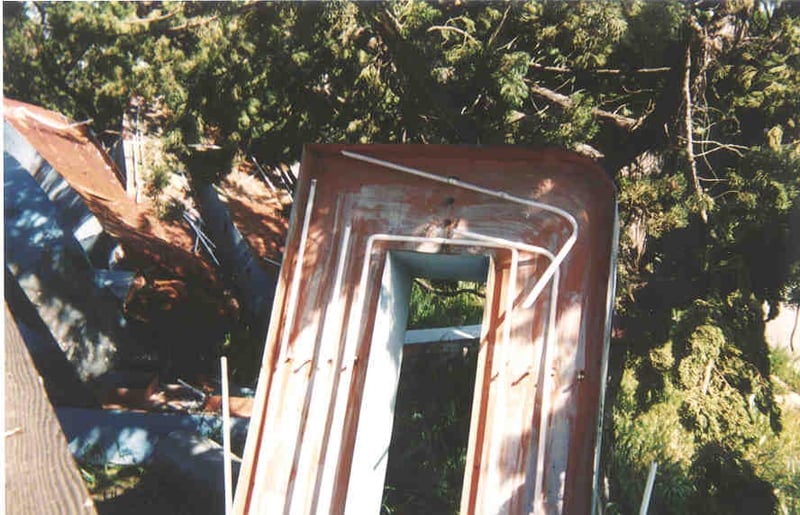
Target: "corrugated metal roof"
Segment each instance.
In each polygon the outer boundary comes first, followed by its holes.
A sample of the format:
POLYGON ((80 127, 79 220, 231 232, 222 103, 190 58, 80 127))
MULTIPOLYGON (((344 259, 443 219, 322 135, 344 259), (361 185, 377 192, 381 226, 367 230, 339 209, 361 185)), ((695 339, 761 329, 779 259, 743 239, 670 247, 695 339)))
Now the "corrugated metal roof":
POLYGON ((203 257, 192 253, 194 238, 190 228, 180 223, 160 220, 150 202, 137 203, 127 196, 116 175, 114 163, 95 142, 84 125, 76 125, 61 114, 30 104, 3 98, 4 117, 36 150, 81 196, 89 209, 100 221, 106 231, 122 242, 127 253, 132 254, 139 267, 157 264, 163 271, 181 277, 189 273, 208 277, 211 282, 216 282, 212 268, 203 257))
POLYGON ((223 288, 212 266, 204 256, 193 253, 194 235, 189 226, 181 222, 171 222, 160 219, 150 201, 137 203, 126 195, 117 175, 114 163, 95 141, 84 124, 74 123, 59 113, 8 98, 3 98, 3 116, 19 133, 69 184, 81 197, 89 209, 100 222, 106 232, 118 240, 124 248, 126 266, 145 272, 149 278, 180 279, 205 294, 203 302, 221 303, 223 288))

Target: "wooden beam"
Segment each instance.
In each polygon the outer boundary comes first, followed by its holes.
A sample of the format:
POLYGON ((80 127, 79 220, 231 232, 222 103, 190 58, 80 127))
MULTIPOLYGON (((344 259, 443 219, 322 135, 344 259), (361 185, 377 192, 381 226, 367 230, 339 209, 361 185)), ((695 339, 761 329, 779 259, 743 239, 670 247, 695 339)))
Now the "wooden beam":
POLYGON ((5 393, 5 456, 6 490, 5 513, 12 514, 96 513, 93 502, 82 480, 75 462, 67 447, 67 443, 44 388, 42 380, 35 367, 11 313, 6 304, 5 315, 5 356, 6 360, 5 393))

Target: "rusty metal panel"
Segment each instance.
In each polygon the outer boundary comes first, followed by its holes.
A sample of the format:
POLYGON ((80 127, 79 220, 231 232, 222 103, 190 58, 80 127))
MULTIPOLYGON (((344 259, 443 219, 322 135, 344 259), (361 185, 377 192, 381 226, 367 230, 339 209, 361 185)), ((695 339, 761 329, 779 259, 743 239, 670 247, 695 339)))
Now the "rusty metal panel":
POLYGON ((397 348, 397 332, 384 328, 386 304, 403 302, 390 258, 393 252, 486 256, 490 260, 461 507, 462 513, 587 513, 592 510, 595 460, 601 402, 616 218, 615 187, 596 164, 567 152, 506 147, 488 148, 400 145, 310 145, 305 148, 291 222, 235 502, 236 513, 367 513, 379 510, 380 493, 365 490, 367 484, 383 485, 384 462, 368 463, 373 428, 379 445, 385 440, 385 417, 391 416, 396 385, 378 371, 397 348), (376 409, 375 399, 387 401, 376 409))

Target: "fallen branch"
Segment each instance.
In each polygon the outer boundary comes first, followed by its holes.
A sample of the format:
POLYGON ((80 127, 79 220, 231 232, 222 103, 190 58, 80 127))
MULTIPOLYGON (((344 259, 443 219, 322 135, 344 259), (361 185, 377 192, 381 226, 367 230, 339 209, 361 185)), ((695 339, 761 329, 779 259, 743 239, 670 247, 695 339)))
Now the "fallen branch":
POLYGON ((210 17, 202 17, 199 19, 194 19, 188 20, 184 23, 180 25, 170 27, 165 31, 168 33, 175 33, 180 32, 207 24, 219 19, 220 15, 215 15, 210 17))
POLYGON ((485 297, 485 293, 475 288, 469 289, 459 289, 451 291, 442 290, 436 288, 426 281, 415 277, 414 282, 427 292, 442 296, 451 297, 457 296, 463 294, 470 294, 481 297, 485 297))
POLYGON ((502 29, 506 21, 512 5, 509 2, 509 4, 504 12, 503 16, 501 20, 496 28, 493 32, 489 39, 487 44, 487 48, 491 49, 493 47, 497 37, 502 29))
POLYGON ((177 14, 177 11, 173 11, 163 15, 159 15, 143 18, 136 18, 129 20, 124 21, 123 24, 128 25, 137 25, 154 23, 167 20, 173 17, 177 14))
MULTIPOLYGON (((641 119, 636 119, 620 115, 594 107, 591 109, 591 113, 598 118, 608 121, 625 130, 631 132, 637 128, 641 123, 641 119)), ((569 97, 538 85, 526 79, 532 93, 564 108, 574 108, 575 102, 569 97)))
POLYGON ((467 39, 468 39, 475 44, 479 44, 477 40, 470 34, 462 29, 455 27, 444 25, 440 25, 436 26, 432 26, 427 29, 427 32, 440 31, 440 32, 449 31, 455 32, 462 35, 467 39))
POLYGON ((702 393, 704 396, 707 394, 710 382, 711 376, 712 371, 714 367, 714 359, 712 358, 709 362, 705 368, 704 373, 704 379, 702 385, 702 393))
POLYGON ((547 66, 536 63, 531 63, 530 66, 536 69, 548 72, 559 73, 583 73, 606 74, 612 75, 631 74, 644 74, 665 73, 671 71, 672 67, 666 67, 644 68, 628 70, 603 68, 589 69, 574 69, 565 67, 553 66, 547 66))
POLYGON ((605 157, 603 153, 590 145, 585 143, 577 143, 573 146, 573 150, 577 153, 584 156, 596 161, 603 159, 605 157))
POLYGON ((708 216, 706 208, 704 206, 704 192, 698 177, 696 162, 694 151, 692 109, 691 86, 691 69, 692 65, 691 50, 691 45, 687 45, 685 60, 685 71, 683 83, 683 91, 685 106, 685 128, 686 134, 685 138, 686 142, 685 148, 690 168, 691 176, 696 196, 699 202, 700 210, 700 216, 704 223, 708 223, 708 216))
POLYGON ((746 150, 749 148, 746 146, 734 144, 728 144, 720 142, 713 140, 694 140, 694 144, 705 145, 717 145, 713 148, 705 151, 695 156, 698 157, 712 153, 719 150, 727 150, 732 152, 736 154, 740 157, 744 156, 743 155, 742 150, 746 150))

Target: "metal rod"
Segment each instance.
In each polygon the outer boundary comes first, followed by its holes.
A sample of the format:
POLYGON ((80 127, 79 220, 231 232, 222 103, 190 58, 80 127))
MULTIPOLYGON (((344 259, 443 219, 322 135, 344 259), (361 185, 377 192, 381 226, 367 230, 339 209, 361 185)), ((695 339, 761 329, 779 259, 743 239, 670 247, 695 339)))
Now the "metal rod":
POLYGON ((541 209, 555 214, 567 220, 571 227, 572 233, 556 255, 556 257, 542 275, 542 279, 534 287, 523 303, 523 308, 530 308, 533 304, 547 282, 553 275, 562 262, 568 255, 577 240, 578 228, 576 219, 568 212, 560 208, 544 203, 513 195, 501 190, 494 190, 470 183, 451 177, 446 178, 441 176, 410 167, 360 154, 344 150, 340 152, 344 156, 428 179, 484 194, 512 202, 541 209))
POLYGON ((466 230, 455 228, 452 233, 461 235, 468 240, 479 240, 483 242, 491 242, 503 248, 513 248, 522 251, 544 256, 551 262, 555 260, 556 256, 550 251, 543 247, 505 239, 503 238, 490 236, 466 230))
POLYGON ((261 176, 273 192, 276 192, 276 188, 272 183, 267 176, 265 172, 258 162, 254 156, 251 156, 251 160, 255 165, 257 170, 261 176))
POLYGON ((225 508, 226 515, 230 515, 232 511, 233 493, 232 468, 231 461, 231 433, 230 408, 227 357, 223 356, 220 358, 222 390, 221 392, 222 402, 223 438, 224 470, 225 508))
POLYGON ((288 310, 284 324, 281 341, 281 347, 279 359, 279 364, 285 361, 288 348, 290 331, 294 322, 299 292, 299 285, 304 258, 307 237, 315 198, 315 194, 317 182, 316 179, 312 179, 310 185, 309 191, 298 250, 288 303, 288 310))
MULTIPOLYGON (((541 502, 540 498, 543 488, 544 462, 544 453, 546 445, 547 431, 547 423, 549 416, 550 360, 555 339, 555 333, 558 298, 559 271, 557 268, 552 278, 550 305, 548 309, 548 316, 547 331, 540 370, 544 370, 544 375, 541 389, 542 393, 537 449, 536 477, 534 491, 534 502, 541 502)), ((540 247, 463 230, 455 229, 454 233, 470 238, 483 240, 511 246, 521 250, 543 255, 553 262, 557 258, 548 250, 540 247)), ((537 285, 544 281, 544 275, 538 279, 537 285)), ((534 511, 540 511, 535 508, 534 511)))
POLYGON ((205 392, 195 387, 183 380, 177 377, 177 382, 182 386, 186 388, 199 397, 202 402, 207 398, 205 392))
MULTIPOLYGON (((281 169, 282 173, 285 175, 290 184, 293 190, 296 185, 296 178, 292 172, 291 173, 291 169, 287 164, 285 170, 282 166, 281 169)), ((284 164, 285 166, 285 163, 281 163, 284 164)))
POLYGON ((292 193, 294 188, 294 184, 293 184, 288 176, 282 168, 279 165, 273 168, 278 170, 277 171, 281 178, 281 180, 284 184, 285 187, 288 192, 292 193))
POLYGON ((279 268, 280 268, 281 264, 281 262, 265 257, 261 258, 268 263, 279 268))
POLYGON ((657 467, 657 462, 653 461, 650 468, 645 489, 643 496, 642 502, 640 508, 639 515, 647 515, 648 510, 653 488, 656 475, 657 467))
POLYGON ((617 261, 619 241, 619 216, 618 209, 615 205, 614 214, 614 226, 612 236, 611 258, 606 301, 606 315, 601 366, 600 389, 598 416, 597 439, 595 445, 595 451, 593 471, 593 493, 592 514, 597 513, 599 500, 600 480, 600 463, 602 447, 603 427, 610 347, 612 321, 613 319, 615 290, 617 271, 617 261))
MULTIPOLYGON (((210 256, 217 266, 220 266, 220 263, 216 257, 213 251, 212 247, 215 248, 214 242, 210 240, 190 217, 189 218, 185 212, 184 214, 184 218, 194 230, 196 234, 198 241, 203 244, 204 248, 206 249, 210 256)), ((196 246, 197 240, 195 243, 195 248, 196 246)))
POLYGON ((199 239, 201 239, 205 245, 211 248, 216 248, 215 243, 207 236, 205 234, 200 225, 199 225, 184 213, 184 217, 190 225, 195 231, 199 239))

